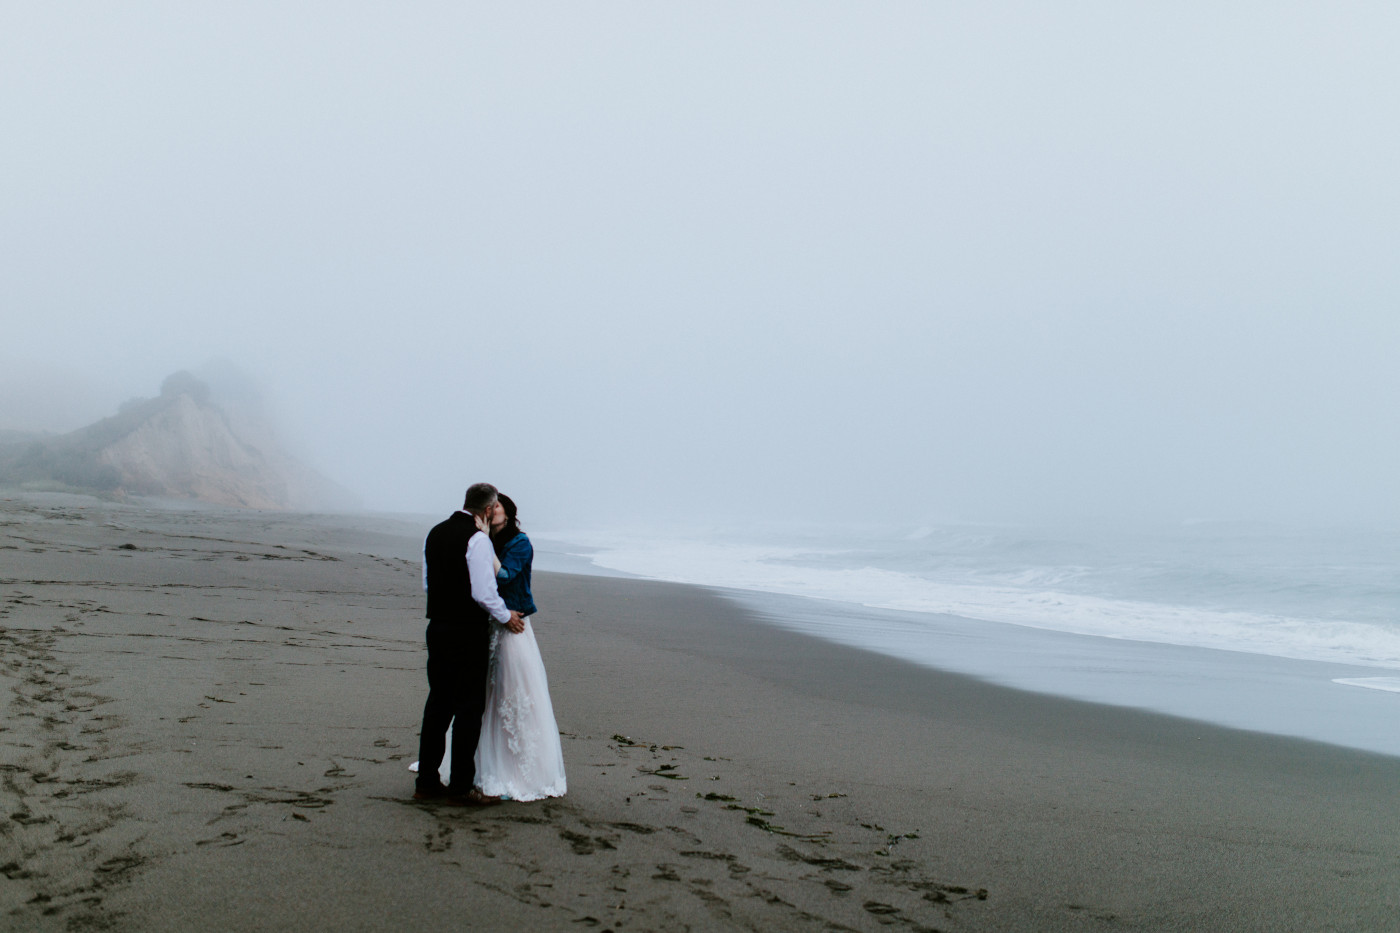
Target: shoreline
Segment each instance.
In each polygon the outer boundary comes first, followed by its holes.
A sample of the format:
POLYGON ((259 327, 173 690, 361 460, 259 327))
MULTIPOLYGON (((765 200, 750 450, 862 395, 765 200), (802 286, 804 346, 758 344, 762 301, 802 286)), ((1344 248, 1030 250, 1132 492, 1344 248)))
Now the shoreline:
POLYGON ((1392 690, 1344 682, 1349 680, 1391 682, 1394 669, 1290 658, 1250 652, 1080 634, 938 614, 877 609, 799 597, 741 591, 717 590, 769 624, 859 650, 912 661, 925 670, 965 674, 995 685, 1046 695, 1179 717, 1209 725, 1309 741, 1400 758, 1400 731, 1390 726, 1400 709, 1392 690))
POLYGON ((1381 929, 1400 911, 1392 846, 1400 831, 1393 800, 1400 764, 1395 758, 998 686, 763 624, 734 601, 698 587, 537 570, 538 634, 563 739, 571 793, 560 800, 465 811, 410 802, 423 696, 422 612, 413 535, 376 521, 270 513, 140 510, 107 504, 43 505, 0 501, 4 700, 5 827, 0 916, 28 929, 182 930, 192 916, 211 929, 432 927, 645 930, 654 929, 1228 930, 1381 929))
MULTIPOLYGON (((931 612, 879 608, 827 598, 698 584, 677 584, 698 586, 735 603, 763 623, 860 650, 915 662, 925 670, 964 674, 1011 689, 1169 715, 1214 725, 1400 757, 1400 731, 1390 725, 1400 711, 1400 679, 1393 668, 1297 658, 1240 650, 1087 634, 931 612)), ((592 565, 586 556, 545 551, 536 557, 554 571, 627 580, 652 579, 592 565)))
MULTIPOLYGON (((1147 929, 1380 929, 1393 920, 1400 896, 1389 891, 1395 868, 1384 863, 1400 823, 1392 806, 1400 759, 1319 742, 1217 726, 1175 716, 1010 688, 767 625, 758 626, 739 606, 716 607, 714 593, 677 584, 568 577, 574 603, 588 606, 594 592, 602 625, 646 653, 677 692, 710 690, 704 702, 659 713, 653 687, 615 698, 616 714, 644 730, 665 727, 674 735, 739 754, 763 772, 789 771, 846 788, 860 787, 882 824, 917 828, 960 856, 940 856, 936 864, 954 864, 993 893, 1008 880, 1018 902, 1006 918, 981 917, 971 929, 1098 929, 1100 923, 1147 929), (1378 858, 1360 896, 1343 895, 1319 910, 1317 881, 1332 885, 1357 866, 1356 858, 1378 858), (664 615, 683 618, 705 615, 707 639, 699 645, 676 625, 648 624, 664 615), (625 592, 626 619, 606 620, 614 586, 625 592), (785 714, 749 718, 754 696, 785 714), (1051 890, 1063 899, 1052 910, 1042 898, 1051 890)), ((581 657, 599 630, 597 621, 587 636, 551 646, 581 657)), ((609 646, 592 644, 592 654, 605 657, 609 646)))

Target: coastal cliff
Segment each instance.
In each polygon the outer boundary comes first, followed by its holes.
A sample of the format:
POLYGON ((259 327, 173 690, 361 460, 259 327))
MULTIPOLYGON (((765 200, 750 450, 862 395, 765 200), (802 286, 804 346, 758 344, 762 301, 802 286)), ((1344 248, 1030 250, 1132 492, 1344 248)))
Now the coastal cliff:
POLYGON ((354 496, 285 452, 259 410, 245 406, 222 406, 215 401, 208 385, 189 373, 179 372, 166 379, 157 398, 128 401, 112 416, 64 435, 0 436, 0 483, 31 489, 71 489, 117 496, 137 495, 193 500, 219 505, 263 509, 342 509, 356 507, 354 496))

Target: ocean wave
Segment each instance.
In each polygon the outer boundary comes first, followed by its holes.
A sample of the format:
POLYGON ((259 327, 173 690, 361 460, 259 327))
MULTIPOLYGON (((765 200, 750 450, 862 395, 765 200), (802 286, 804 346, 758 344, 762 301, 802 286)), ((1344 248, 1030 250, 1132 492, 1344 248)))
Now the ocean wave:
POLYGON ((1093 636, 1247 652, 1298 659, 1400 668, 1400 628, 1336 618, 1304 618, 1266 612, 1211 608, 1070 592, 1060 586, 1088 575, 1088 567, 1072 565, 989 574, 965 569, 963 581, 852 563, 860 553, 834 549, 603 535, 592 537, 583 555, 601 569, 675 582, 831 600, 874 608, 938 614, 1093 636))

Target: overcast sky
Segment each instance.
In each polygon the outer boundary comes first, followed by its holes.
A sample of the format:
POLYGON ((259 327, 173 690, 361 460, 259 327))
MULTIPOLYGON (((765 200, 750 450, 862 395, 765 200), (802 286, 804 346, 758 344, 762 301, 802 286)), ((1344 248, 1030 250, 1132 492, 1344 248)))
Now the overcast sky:
POLYGON ((378 508, 445 512, 473 479, 495 480, 541 525, 720 514, 820 518, 831 510, 905 522, 1059 517, 1400 519, 1400 55, 1400 6, 1393 3, 606 2, 357 4, 338 3, 4 3, 0 14, 0 427, 72 429, 156 389, 169 372, 225 357, 260 380, 296 450, 378 508))

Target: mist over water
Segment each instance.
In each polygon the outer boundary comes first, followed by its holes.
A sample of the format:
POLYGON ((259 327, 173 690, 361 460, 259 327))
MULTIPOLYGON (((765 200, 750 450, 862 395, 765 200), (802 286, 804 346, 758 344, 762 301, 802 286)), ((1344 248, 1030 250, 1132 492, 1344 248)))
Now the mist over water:
POLYGON ((1010 687, 1144 710, 1400 756, 1400 734, 1393 728, 1400 673, 1400 528, 1310 528, 1275 524, 1201 523, 1173 526, 1078 524, 1051 525, 819 526, 680 527, 612 532, 533 532, 541 569, 619 574, 716 587, 771 624, 929 668, 956 671, 1010 687))
POLYGON ((552 551, 582 556, 604 570, 738 590, 808 597, 912 613, 907 624, 917 630, 920 618, 932 613, 1107 638, 1230 650, 1295 659, 1400 669, 1400 529, 1302 528, 1272 525, 1196 524, 1176 527, 1068 526, 937 526, 910 531, 871 527, 732 529, 713 528, 617 533, 560 532, 536 534, 552 551))
POLYGON ((169 373, 225 358, 252 377, 295 452, 378 509, 442 513, 478 478, 498 482, 540 527, 842 519, 898 522, 1284 520, 1316 525, 1400 520, 1400 439, 1390 426, 1400 398, 1399 229, 1396 8, 1376 2, 1282 9, 1241 2, 1131 11, 1119 5, 766 3, 679 5, 531 3, 467 7, 249 3, 223 9, 14 7, 0 13, 1 301, 0 428, 69 431, 154 392, 169 373))

